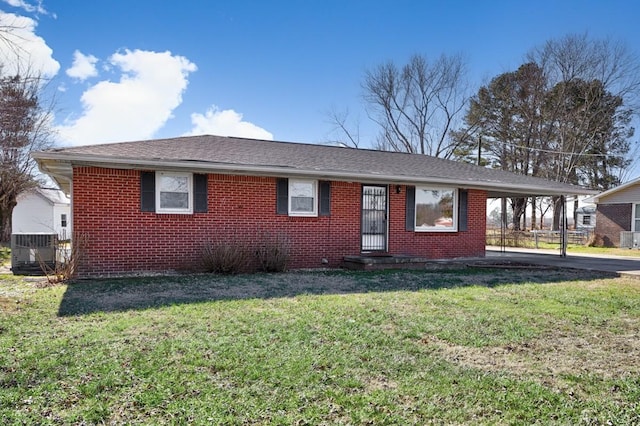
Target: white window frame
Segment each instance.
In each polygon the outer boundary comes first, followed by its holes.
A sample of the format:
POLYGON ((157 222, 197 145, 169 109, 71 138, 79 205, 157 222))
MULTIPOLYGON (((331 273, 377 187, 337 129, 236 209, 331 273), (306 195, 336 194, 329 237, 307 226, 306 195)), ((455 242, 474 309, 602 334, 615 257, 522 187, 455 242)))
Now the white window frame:
POLYGON ((631 222, 632 220, 631 226, 631 230, 635 232, 636 232, 640 231, 639 227, 636 226, 636 223, 640 222, 640 217, 636 217, 636 215, 640 213, 640 203, 633 203, 632 215, 631 222))
POLYGON ((457 232, 459 223, 458 219, 459 199, 459 192, 457 188, 442 186, 416 186, 415 193, 414 218, 414 232, 457 232), (453 227, 424 226, 419 226, 417 218, 418 212, 419 192, 425 190, 433 190, 453 192, 453 209, 452 213, 453 227))
POLYGON ((155 176, 156 182, 156 213, 169 214, 193 214, 193 201, 194 197, 193 190, 193 173, 173 172, 156 172, 155 176), (188 206, 185 208, 161 208, 161 181, 163 177, 178 177, 182 178, 187 177, 188 206))
POLYGON ((312 217, 318 217, 318 180, 296 179, 291 179, 291 177, 288 181, 288 208, 289 216, 312 217), (293 188, 297 184, 308 184, 312 185, 313 203, 313 211, 309 212, 301 211, 294 211, 292 207, 293 188))

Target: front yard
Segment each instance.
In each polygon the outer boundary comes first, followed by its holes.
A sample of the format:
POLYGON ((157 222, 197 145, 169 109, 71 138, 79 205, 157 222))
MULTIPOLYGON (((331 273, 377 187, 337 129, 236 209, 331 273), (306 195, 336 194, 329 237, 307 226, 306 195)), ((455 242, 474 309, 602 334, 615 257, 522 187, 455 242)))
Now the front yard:
POLYGON ((0 274, 0 424, 119 424, 123 423, 178 424, 635 424, 640 422, 640 281, 575 271, 470 269, 402 272, 299 272, 228 277, 208 275, 105 280, 42 288, 36 282, 0 274))

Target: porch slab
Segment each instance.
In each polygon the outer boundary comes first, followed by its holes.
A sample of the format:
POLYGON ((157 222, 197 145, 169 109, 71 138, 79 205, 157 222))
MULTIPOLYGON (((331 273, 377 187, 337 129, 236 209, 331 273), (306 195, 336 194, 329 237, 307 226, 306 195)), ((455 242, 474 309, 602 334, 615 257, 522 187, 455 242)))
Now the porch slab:
POLYGON ((421 257, 405 255, 353 255, 343 257, 343 267, 350 270, 369 270, 392 269, 424 269, 429 261, 429 259, 421 257))

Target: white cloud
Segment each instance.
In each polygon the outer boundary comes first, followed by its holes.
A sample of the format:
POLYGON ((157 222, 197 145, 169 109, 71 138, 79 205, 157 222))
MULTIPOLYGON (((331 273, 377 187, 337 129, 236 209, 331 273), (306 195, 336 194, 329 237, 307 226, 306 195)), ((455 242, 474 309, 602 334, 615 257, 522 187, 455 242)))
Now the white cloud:
POLYGON ((23 0, 2 0, 11 6, 17 8, 21 8, 27 12, 41 14, 47 15, 48 13, 42 5, 42 1, 37 1, 33 4, 31 4, 35 2, 30 2, 23 0))
POLYGON ((242 121, 243 115, 231 109, 221 111, 216 106, 212 106, 203 114, 195 113, 191 114, 191 120, 194 128, 186 135, 193 135, 210 134, 224 136, 244 137, 248 138, 272 140, 273 136, 271 133, 249 122, 242 121))
POLYGON ((66 70, 66 74, 71 77, 83 81, 90 77, 94 77, 98 75, 98 73, 95 65, 99 59, 92 55, 83 55, 80 51, 76 50, 74 53, 74 58, 72 66, 66 70))
POLYGON ((50 78, 56 75, 60 69, 60 65, 52 56, 53 52, 43 39, 35 34, 37 22, 30 18, 0 11, 0 30, 3 34, 0 38, 0 61, 3 65, 3 74, 10 74, 24 73, 37 74, 44 78, 50 78))
POLYGON ((136 50, 114 53, 109 59, 113 71, 122 73, 118 81, 103 80, 88 88, 81 97, 83 109, 80 117, 68 119, 58 130, 63 144, 81 145, 151 138, 171 116, 173 111, 182 101, 182 95, 188 84, 188 75, 197 69, 196 65, 181 56, 175 56, 168 52, 157 52, 136 50))

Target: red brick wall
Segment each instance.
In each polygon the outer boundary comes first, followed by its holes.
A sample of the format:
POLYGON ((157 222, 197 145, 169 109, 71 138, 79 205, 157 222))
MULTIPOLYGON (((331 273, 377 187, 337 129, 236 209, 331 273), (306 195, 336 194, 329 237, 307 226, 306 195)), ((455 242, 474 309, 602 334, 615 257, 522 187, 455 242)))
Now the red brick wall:
MULTIPOLYGON (((73 185, 73 210, 74 232, 88 237, 88 243, 79 273, 85 276, 140 272, 191 269, 197 268, 200 248, 206 241, 231 238, 235 241, 259 242, 264 233, 286 235, 291 242, 293 254, 291 268, 310 267, 339 266, 344 255, 360 254, 360 216, 361 184, 335 181, 331 182, 331 215, 310 218, 276 215, 276 179, 269 177, 237 176, 210 174, 208 181, 208 212, 189 215, 173 214, 160 214, 140 211, 140 172, 136 170, 119 170, 90 167, 75 167, 73 185), (328 266, 322 263, 323 258, 329 261, 328 266)), ((484 255, 486 195, 485 191, 468 191, 468 231, 455 233, 418 233, 405 231, 405 200, 406 188, 402 187, 400 194, 389 190, 390 221, 389 252, 393 254, 405 254, 418 255, 434 259, 484 255)))
POLYGON ((620 243, 620 231, 631 231, 632 209, 632 204, 628 203, 622 204, 598 204, 596 212, 596 222, 595 233, 603 237, 605 246, 614 247, 619 247, 620 243))

